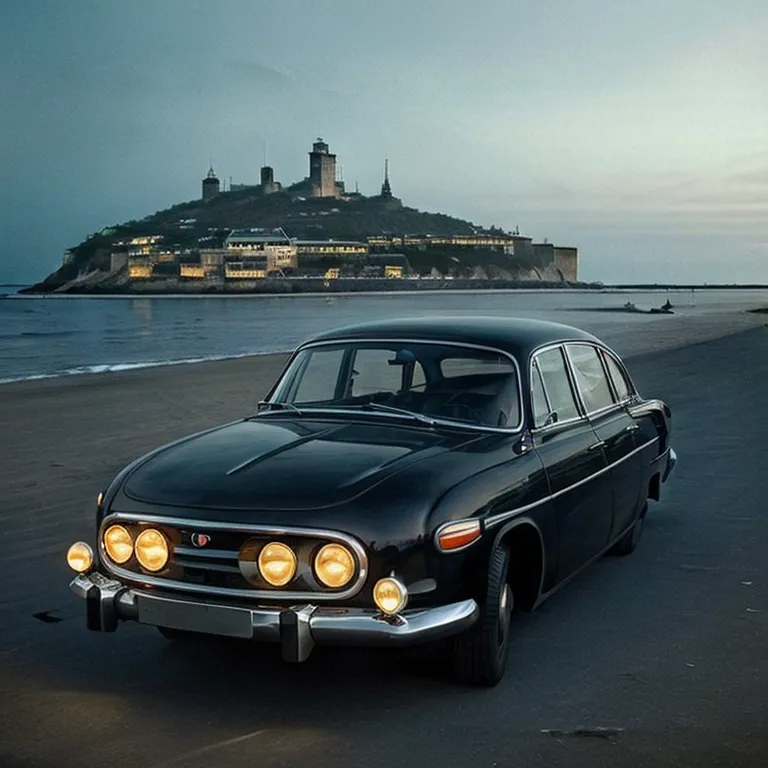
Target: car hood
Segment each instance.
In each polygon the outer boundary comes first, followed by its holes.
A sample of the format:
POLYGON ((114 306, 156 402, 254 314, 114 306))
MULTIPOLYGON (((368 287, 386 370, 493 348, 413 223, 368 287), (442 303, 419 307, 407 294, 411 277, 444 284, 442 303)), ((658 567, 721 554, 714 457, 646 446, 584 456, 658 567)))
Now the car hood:
POLYGON ((123 491, 128 497, 141 502, 190 508, 295 510, 324 508, 346 503, 414 464, 440 455, 478 438, 478 433, 407 428, 389 423, 314 421, 281 417, 259 418, 238 422, 190 437, 160 449, 136 465, 124 480, 123 491))

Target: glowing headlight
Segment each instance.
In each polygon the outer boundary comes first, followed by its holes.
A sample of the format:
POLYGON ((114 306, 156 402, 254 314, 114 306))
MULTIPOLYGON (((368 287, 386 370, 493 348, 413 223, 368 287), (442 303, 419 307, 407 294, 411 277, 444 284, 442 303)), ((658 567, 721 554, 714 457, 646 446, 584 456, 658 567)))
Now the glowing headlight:
POLYGON ((105 549, 110 559, 119 564, 123 564, 129 560, 133 553, 133 541, 130 534, 127 529, 120 525, 112 525, 105 531, 103 539, 105 549))
POLYGON ((71 545, 67 553, 67 562, 71 569, 78 573, 84 573, 90 569, 94 561, 94 557, 92 549, 87 543, 79 541, 71 545))
POLYGON ((293 551, 287 546, 278 542, 271 542, 264 547, 259 554, 258 561, 259 570, 263 578, 272 586, 279 587, 286 585, 295 575, 297 568, 297 558, 293 551))
POLYGON ((315 558, 314 565, 315 574, 320 582, 329 588, 337 588, 345 586, 353 578, 355 571, 355 559, 346 547, 336 544, 328 544, 322 547, 315 558))
POLYGON ((405 608, 408 600, 408 595, 406 587, 399 581, 391 576, 380 580, 375 585, 373 591, 373 599, 379 609, 386 614, 396 614, 405 608))
POLYGON ((149 571, 155 572, 161 570, 167 564, 169 557, 169 552, 168 545, 165 538, 162 533, 154 529, 146 529, 138 535, 135 544, 135 550, 137 558, 142 567, 149 571))

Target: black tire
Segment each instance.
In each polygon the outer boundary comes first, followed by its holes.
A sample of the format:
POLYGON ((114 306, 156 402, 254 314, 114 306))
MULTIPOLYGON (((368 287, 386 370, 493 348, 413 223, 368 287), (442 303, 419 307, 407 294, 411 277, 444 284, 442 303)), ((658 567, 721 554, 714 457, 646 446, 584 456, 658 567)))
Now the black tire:
POLYGON ((509 550, 501 544, 492 553, 489 564, 486 594, 480 606, 480 617, 472 628, 452 639, 451 656, 454 677, 462 682, 477 686, 494 687, 504 677, 508 654, 511 617, 514 607, 514 595, 508 582, 509 550))
POLYGON ((634 524, 610 550, 609 554, 620 556, 625 556, 632 553, 636 549, 641 538, 648 507, 646 502, 638 517, 634 524))

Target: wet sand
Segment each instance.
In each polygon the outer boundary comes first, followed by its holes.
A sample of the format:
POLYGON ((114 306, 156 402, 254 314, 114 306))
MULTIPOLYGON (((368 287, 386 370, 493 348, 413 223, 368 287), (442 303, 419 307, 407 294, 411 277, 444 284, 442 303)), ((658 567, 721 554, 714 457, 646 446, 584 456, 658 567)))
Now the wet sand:
POLYGON ((768 764, 768 725, 764 715, 768 692, 768 528, 765 515, 765 446, 768 442, 768 330, 760 314, 721 314, 698 318, 663 316, 601 329, 600 336, 626 358, 642 392, 666 398, 672 407, 679 464, 664 503, 654 506, 639 550, 629 558, 601 560, 533 615, 520 617, 507 679, 490 693, 459 689, 429 673, 427 665, 376 652, 320 650, 304 666, 286 667, 270 653, 216 642, 200 651, 177 652, 149 628, 128 626, 111 636, 85 632, 82 603, 69 592, 65 550, 76 537, 92 539, 95 496, 125 463, 163 442, 252 412, 284 365, 284 355, 6 384, 0 387, 1 465, 0 522, 0 766, 137 765, 271 765, 393 765, 414 760, 424 765, 556 765, 617 765, 768 764), (612 740, 548 735, 542 731, 604 726, 619 729, 612 740))

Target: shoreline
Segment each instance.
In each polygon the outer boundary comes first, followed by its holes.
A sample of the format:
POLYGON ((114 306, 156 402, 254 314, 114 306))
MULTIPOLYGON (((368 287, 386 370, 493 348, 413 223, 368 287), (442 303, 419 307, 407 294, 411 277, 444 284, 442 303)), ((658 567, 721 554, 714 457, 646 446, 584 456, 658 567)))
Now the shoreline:
MULTIPOLYGON (((25 288, 14 293, 0 294, 0 299, 103 299, 135 299, 139 298, 166 299, 229 299, 318 298, 358 296, 385 296, 417 294, 421 295, 514 294, 599 294, 620 295, 628 293, 658 294, 662 293, 748 291, 768 290, 768 285, 692 285, 655 285, 587 287, 556 287, 486 288, 363 290, 359 291, 257 292, 236 291, 228 292, 177 292, 145 291, 110 293, 83 292, 30 292, 25 288)), ((746 311, 763 311, 759 309, 746 311)))
MULTIPOLYGON (((768 323, 761 315, 768 312, 767 308, 690 316, 670 314, 652 316, 666 318, 661 323, 638 326, 634 324, 614 325, 599 330, 589 323, 580 324, 584 329, 594 334, 625 359, 657 352, 711 341, 759 328, 768 327, 768 323)), ((228 355, 160 361, 141 361, 133 363, 95 364, 81 367, 64 372, 48 374, 35 374, 24 377, 0 379, 0 391, 6 393, 18 388, 41 386, 53 386, 57 382, 76 382, 113 381, 131 377, 162 375, 194 376, 195 372, 206 373, 211 367, 248 365, 258 367, 260 362, 268 368, 274 359, 287 359, 294 349, 282 350, 269 350, 228 355)), ((617 314, 647 314, 616 310, 617 314)))

